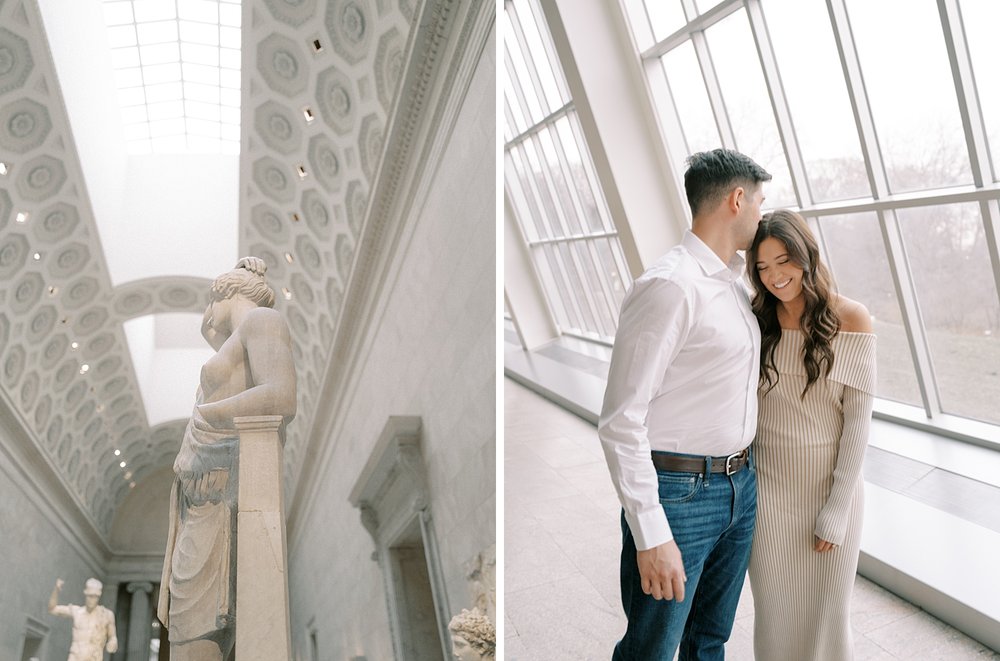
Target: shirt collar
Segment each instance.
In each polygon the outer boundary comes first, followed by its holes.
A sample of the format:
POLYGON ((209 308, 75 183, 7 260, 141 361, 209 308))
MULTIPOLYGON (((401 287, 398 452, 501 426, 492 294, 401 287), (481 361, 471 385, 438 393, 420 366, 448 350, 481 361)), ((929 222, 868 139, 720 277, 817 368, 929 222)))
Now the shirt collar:
POLYGON ((716 277, 724 273, 732 279, 738 279, 742 276, 745 269, 745 258, 736 252, 728 265, 722 262, 719 256, 696 235, 691 230, 686 230, 682 240, 682 244, 698 263, 706 275, 716 277))

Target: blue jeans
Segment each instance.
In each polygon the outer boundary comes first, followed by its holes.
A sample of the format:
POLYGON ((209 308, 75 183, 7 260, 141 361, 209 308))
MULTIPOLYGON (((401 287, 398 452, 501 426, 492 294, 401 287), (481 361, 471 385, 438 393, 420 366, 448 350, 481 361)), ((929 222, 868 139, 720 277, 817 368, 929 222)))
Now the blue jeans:
POLYGON ((623 514, 621 521, 623 533, 620 576, 622 603, 628 622, 626 633, 614 648, 613 661, 671 661, 679 647, 679 661, 712 661, 724 659, 724 643, 729 639, 748 563, 756 516, 756 474, 751 454, 750 464, 729 477, 722 473, 700 474, 658 471, 660 500, 681 553, 687 578, 684 602, 657 600, 642 592, 634 541, 623 514))

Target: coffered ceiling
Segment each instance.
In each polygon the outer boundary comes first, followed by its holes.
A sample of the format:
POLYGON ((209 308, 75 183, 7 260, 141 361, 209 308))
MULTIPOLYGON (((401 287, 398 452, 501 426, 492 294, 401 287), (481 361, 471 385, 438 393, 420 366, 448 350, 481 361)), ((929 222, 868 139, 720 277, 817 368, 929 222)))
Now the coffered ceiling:
MULTIPOLYGON (((107 539, 115 513, 133 483, 173 462, 186 421, 183 417, 150 427, 123 323, 150 314, 204 311, 210 280, 188 275, 162 275, 113 285, 86 183, 37 0, 0 0, 0 174, 0 397, 0 415, 10 416, 36 446, 39 454, 101 536, 107 539)), ((286 443, 286 481, 293 486, 303 463, 306 441, 329 360, 371 191, 380 171, 384 136, 390 122, 418 11, 418 0, 245 0, 243 10, 242 130, 238 253, 262 256, 291 332, 298 376, 299 411, 286 443)), ((193 402, 194 383, 177 395, 193 402)))

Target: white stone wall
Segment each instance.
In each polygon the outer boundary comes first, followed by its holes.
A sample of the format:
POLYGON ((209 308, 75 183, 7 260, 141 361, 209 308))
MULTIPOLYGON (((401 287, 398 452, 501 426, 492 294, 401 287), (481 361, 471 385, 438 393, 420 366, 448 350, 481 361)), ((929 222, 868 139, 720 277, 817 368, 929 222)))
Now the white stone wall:
MULTIPOLYGON (((69 541, 72 534, 51 508, 46 506, 43 499, 21 470, 14 465, 5 449, 13 440, 5 436, 0 441, 0 480, 0 536, 4 548, 0 562, 0 659, 19 659, 27 618, 31 617, 49 627, 49 635, 44 647, 43 661, 65 661, 72 638, 72 620, 51 615, 47 611, 47 603, 57 578, 61 577, 66 582, 60 597, 60 603, 84 604, 83 590, 85 581, 92 576, 104 580, 104 576, 96 571, 90 559, 69 541)), ((113 608, 115 586, 107 586, 101 602, 113 608)))
POLYGON ((422 449, 428 476, 430 505, 451 612, 474 605, 466 575, 468 563, 495 543, 495 336, 495 35, 491 35, 483 48, 454 126, 441 127, 452 131, 426 203, 409 218, 405 244, 397 249, 398 273, 380 292, 383 311, 367 330, 371 341, 361 369, 346 385, 348 419, 337 421, 338 437, 326 440, 334 449, 306 500, 315 503, 304 519, 297 520, 290 544, 289 566, 294 658, 309 659, 308 626, 315 627, 321 659, 390 659, 393 655, 383 583, 379 567, 371 558, 374 543, 347 498, 390 415, 418 415, 423 420, 422 449))

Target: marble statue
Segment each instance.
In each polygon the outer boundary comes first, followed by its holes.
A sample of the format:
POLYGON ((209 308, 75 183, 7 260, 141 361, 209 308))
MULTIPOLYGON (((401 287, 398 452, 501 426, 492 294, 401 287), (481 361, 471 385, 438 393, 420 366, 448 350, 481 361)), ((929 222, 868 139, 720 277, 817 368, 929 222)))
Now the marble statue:
POLYGON ((471 610, 463 609, 461 613, 453 617, 449 624, 449 631, 451 632, 454 658, 460 661, 493 661, 495 657, 496 637, 495 627, 488 617, 482 614, 477 607, 471 610))
POLYGON ((171 661, 223 661, 234 645, 235 623, 237 480, 238 434, 232 419, 244 416, 281 415, 286 425, 296 414, 296 389, 290 335, 286 324, 274 307, 275 293, 265 280, 266 264, 258 257, 243 257, 232 270, 218 277, 212 285, 211 299, 203 317, 202 334, 216 352, 202 368, 195 406, 174 465, 175 478, 171 493, 169 531, 157 615, 168 628, 171 661))
POLYGON ((49 613, 60 616, 71 618, 73 622, 72 641, 68 661, 103 661, 105 648, 109 653, 115 653, 118 648, 114 617, 110 610, 98 604, 103 588, 102 583, 96 579, 91 578, 86 581, 84 590, 85 606, 58 604, 58 596, 64 584, 62 578, 57 580, 48 604, 49 613))
POLYGON ((492 621, 496 622, 496 581, 495 577, 496 561, 496 548, 494 544, 479 553, 470 561, 465 563, 464 567, 471 595, 473 599, 472 605, 492 621))

